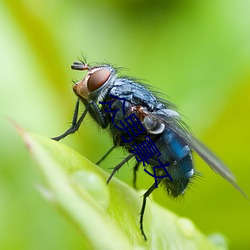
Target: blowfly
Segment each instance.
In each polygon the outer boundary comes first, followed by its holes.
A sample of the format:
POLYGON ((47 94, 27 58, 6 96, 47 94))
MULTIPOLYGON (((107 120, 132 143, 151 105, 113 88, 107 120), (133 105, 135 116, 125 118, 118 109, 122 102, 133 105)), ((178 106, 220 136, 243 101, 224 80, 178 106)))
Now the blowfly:
POLYGON ((125 148, 128 154, 121 163, 115 167, 107 181, 108 184, 115 173, 127 162, 132 158, 136 158, 137 162, 134 166, 134 186, 136 181, 136 173, 139 167, 143 164, 144 170, 153 176, 155 180, 151 187, 144 193, 140 217, 140 229, 145 240, 146 240, 146 235, 143 228, 143 219, 147 198, 160 184, 170 196, 175 197, 183 194, 194 176, 195 175, 194 164, 192 157, 192 151, 194 151, 216 172, 228 181, 239 191, 244 195, 244 193, 236 183, 235 177, 222 161, 215 156, 208 148, 191 134, 182 120, 174 105, 168 101, 158 97, 148 86, 137 81, 132 78, 118 76, 118 70, 109 64, 95 65, 91 66, 84 62, 74 62, 71 68, 75 70, 87 71, 87 75, 73 86, 73 90, 77 97, 75 109, 71 127, 63 134, 52 139, 58 141, 78 130, 87 113, 89 113, 96 123, 103 129, 108 129, 113 139, 113 146, 98 163, 99 163, 116 147, 121 147, 125 148), (84 111, 79 117, 79 106, 81 102, 85 107, 84 111))

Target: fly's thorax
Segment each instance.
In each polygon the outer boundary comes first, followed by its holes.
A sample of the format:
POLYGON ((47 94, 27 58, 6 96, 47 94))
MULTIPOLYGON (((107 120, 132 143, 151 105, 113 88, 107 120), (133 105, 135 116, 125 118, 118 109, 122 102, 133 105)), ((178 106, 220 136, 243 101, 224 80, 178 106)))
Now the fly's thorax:
MULTIPOLYGON (((96 100, 103 99, 103 95, 108 91, 104 89, 106 89, 113 83, 117 76, 114 68, 108 65, 99 66, 94 67, 90 67, 86 65, 83 65, 81 69, 82 70, 88 70, 88 71, 86 75, 83 79, 76 83, 73 89, 76 95, 82 99, 89 100, 96 100)), ((75 68, 73 63, 72 69, 78 69, 79 71, 79 67, 75 68)))
POLYGON ((142 122, 142 123, 146 129, 150 134, 160 134, 164 131, 165 127, 165 125, 161 122, 160 122, 156 119, 155 118, 150 116, 146 116, 142 122))
POLYGON ((145 115, 144 119, 143 119, 142 123, 148 132, 148 133, 153 134, 162 134, 165 128, 165 123, 166 123, 174 119, 178 120, 181 118, 180 117, 179 113, 173 110, 164 108, 165 109, 158 110, 150 113, 144 111, 145 115))

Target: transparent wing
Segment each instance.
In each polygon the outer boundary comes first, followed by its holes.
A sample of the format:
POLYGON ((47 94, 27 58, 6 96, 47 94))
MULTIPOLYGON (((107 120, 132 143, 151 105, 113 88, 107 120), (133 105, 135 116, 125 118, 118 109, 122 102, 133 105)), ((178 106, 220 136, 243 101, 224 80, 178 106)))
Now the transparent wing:
POLYGON ((185 126, 177 116, 173 116, 165 115, 165 118, 162 112, 158 115, 156 114, 152 114, 154 118, 160 120, 165 126, 169 128, 173 131, 195 151, 211 168, 213 170, 220 175, 230 183, 244 196, 248 199, 247 195, 243 192, 243 191, 236 183, 236 178, 226 165, 209 149, 201 142, 191 134, 185 126))

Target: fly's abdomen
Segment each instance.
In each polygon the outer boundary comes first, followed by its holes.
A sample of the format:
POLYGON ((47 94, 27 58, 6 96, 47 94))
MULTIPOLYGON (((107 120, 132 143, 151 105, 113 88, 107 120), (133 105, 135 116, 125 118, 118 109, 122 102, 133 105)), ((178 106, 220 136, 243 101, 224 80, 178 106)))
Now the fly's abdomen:
POLYGON ((184 143, 174 132, 166 128, 157 141, 156 144, 159 149, 161 153, 160 159, 164 164, 169 163, 168 171, 173 180, 172 181, 167 178, 164 179, 162 183, 166 188, 169 194, 175 197, 181 194, 183 194, 190 181, 190 179, 194 174, 193 163, 191 151, 189 146, 184 143))

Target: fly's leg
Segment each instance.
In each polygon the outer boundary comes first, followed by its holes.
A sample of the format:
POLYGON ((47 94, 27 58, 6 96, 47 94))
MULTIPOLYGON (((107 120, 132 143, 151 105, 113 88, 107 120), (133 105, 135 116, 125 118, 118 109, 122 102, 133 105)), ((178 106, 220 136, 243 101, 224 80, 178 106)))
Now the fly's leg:
POLYGON ((78 121, 77 122, 78 117, 79 107, 79 98, 76 103, 71 127, 64 133, 62 135, 52 138, 54 140, 58 141, 75 132, 78 130, 81 124, 89 109, 89 105, 87 105, 85 110, 82 114, 78 121))
POLYGON ((97 104, 92 100, 90 100, 89 103, 90 107, 89 112, 99 125, 104 129, 106 128, 108 124, 106 114, 102 112, 97 104))
POLYGON ((97 104, 93 101, 91 100, 86 106, 86 108, 78 120, 79 106, 80 100, 78 99, 76 103, 71 127, 64 133, 61 135, 57 137, 51 138, 54 140, 58 141, 71 134, 77 131, 79 128, 81 124, 87 113, 88 112, 89 112, 93 115, 95 120, 100 124, 102 128, 106 128, 108 124, 107 121, 105 113, 102 113, 100 109, 97 104))
MULTIPOLYGON (((143 197, 143 201, 141 210, 140 215, 140 229, 145 241, 147 240, 147 238, 143 228, 143 219, 146 206, 146 200, 149 195, 154 191, 156 187, 155 183, 144 193, 143 197)), ((162 177, 161 179, 157 179, 157 185, 163 180, 162 177)))
POLYGON ((136 190, 137 189, 136 187, 136 183, 137 175, 136 177, 138 169, 140 164, 141 163, 137 162, 134 167, 133 170, 133 186, 136 190))
POLYGON ((109 184, 109 183, 116 172, 127 162, 135 155, 131 153, 132 154, 130 154, 119 164, 114 168, 107 181, 107 184, 109 184))
POLYGON ((100 160, 95 164, 98 165, 111 153, 115 147, 114 145, 100 160))

